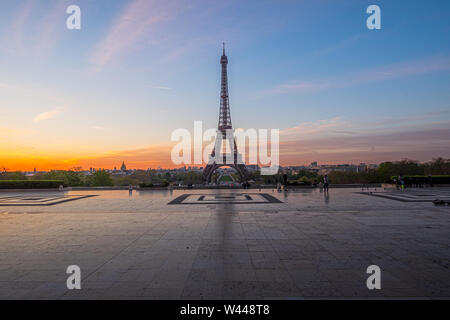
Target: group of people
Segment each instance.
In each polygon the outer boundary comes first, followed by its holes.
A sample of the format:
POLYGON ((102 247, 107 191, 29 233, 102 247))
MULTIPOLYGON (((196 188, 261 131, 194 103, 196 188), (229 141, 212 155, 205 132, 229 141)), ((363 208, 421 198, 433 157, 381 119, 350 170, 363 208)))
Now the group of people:
POLYGON ((394 179, 397 189, 399 189, 403 191, 405 188, 413 187, 420 188, 429 187, 433 187, 433 178, 430 174, 428 177, 405 177, 401 174, 396 178, 394 179))
MULTIPOLYGON (((277 189, 280 193, 282 190, 287 191, 287 176, 285 173, 283 176, 283 185, 282 183, 278 183, 277 185, 277 189)), ((318 186, 323 187, 324 192, 328 193, 329 189, 329 180, 328 175, 325 175, 323 179, 323 186, 321 185, 318 186)))
POLYGON ((242 187, 245 189, 250 189, 250 183, 247 181, 246 181, 242 183, 242 187))
MULTIPOLYGON (((285 173, 283 176, 283 183, 279 182, 277 184, 277 191, 280 192, 284 190, 284 191, 288 191, 287 186, 287 176, 285 173)), ((329 189, 329 180, 328 175, 325 175, 323 179, 323 190, 328 193, 329 189)), ((242 183, 242 187, 245 189, 249 189, 250 187, 250 183, 246 181, 242 183)))

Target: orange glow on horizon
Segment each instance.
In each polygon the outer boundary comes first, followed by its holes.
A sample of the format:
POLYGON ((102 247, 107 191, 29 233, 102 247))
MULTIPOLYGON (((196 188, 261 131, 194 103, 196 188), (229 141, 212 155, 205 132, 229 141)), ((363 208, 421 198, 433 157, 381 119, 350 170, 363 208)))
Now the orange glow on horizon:
POLYGON ((94 155, 83 155, 61 154, 54 152, 46 154, 33 154, 30 152, 15 152, 0 150, 0 170, 13 171, 33 171, 35 167, 37 171, 64 170, 71 170, 76 169, 89 170, 89 168, 99 168, 112 169, 115 167, 119 168, 124 160, 128 168, 133 169, 144 169, 162 167, 174 167, 170 159, 170 155, 171 145, 156 145, 151 147, 136 150, 122 151, 105 153, 94 155))
MULTIPOLYGON (((371 138, 359 137, 342 139, 338 138, 327 138, 312 140, 303 140, 281 141, 280 146, 280 166, 292 166, 307 165, 315 161, 321 164, 358 164, 362 162, 369 164, 375 164, 387 161, 396 161, 405 158, 425 162, 438 157, 449 157, 444 151, 446 144, 446 140, 437 145, 429 144, 426 135, 422 142, 419 135, 414 145, 403 143, 399 146, 399 140, 375 137, 371 138)), ((167 169, 185 167, 201 167, 205 164, 187 164, 175 165, 171 160, 171 150, 176 143, 167 142, 137 149, 105 152, 100 151, 96 153, 90 150, 84 153, 75 147, 69 151, 49 151, 43 150, 36 152, 38 148, 14 147, 0 149, 0 171, 33 171, 35 167, 37 171, 87 169, 93 168, 101 168, 108 169, 119 168, 124 161, 128 169, 155 169, 159 167, 167 169)))

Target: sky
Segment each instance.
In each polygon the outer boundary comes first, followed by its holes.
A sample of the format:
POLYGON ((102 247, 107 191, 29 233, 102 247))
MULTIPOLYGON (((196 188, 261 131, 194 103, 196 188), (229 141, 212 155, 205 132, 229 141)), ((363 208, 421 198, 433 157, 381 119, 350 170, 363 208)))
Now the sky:
POLYGON ((225 42, 229 61, 228 68, 231 114, 234 128, 280 129, 280 165, 301 165, 316 161, 320 164, 345 163, 378 163, 406 158, 425 162, 440 156, 450 158, 450 1, 441 1, 287 0, 229 0, 225 1, 207 0, 69 0, 1 0, 0 8, 0 167, 9 170, 34 170, 119 167, 124 160, 129 168, 175 167, 170 158, 172 132, 179 128, 193 129, 194 121, 201 120, 205 129, 217 127, 219 108, 221 45, 225 42), (368 30, 366 8, 373 3, 381 7, 381 30, 368 30), (81 8, 81 30, 68 30, 66 8, 73 3, 81 8))

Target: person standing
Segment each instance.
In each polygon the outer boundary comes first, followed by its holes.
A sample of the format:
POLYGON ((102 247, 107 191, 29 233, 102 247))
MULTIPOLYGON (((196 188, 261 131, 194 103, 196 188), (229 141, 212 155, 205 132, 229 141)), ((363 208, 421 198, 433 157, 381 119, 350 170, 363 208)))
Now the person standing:
POLYGON ((329 186, 329 182, 328 175, 325 175, 324 178, 324 191, 327 192, 328 192, 329 186))
POLYGON ((402 174, 399 175, 400 187, 401 191, 404 191, 405 185, 405 183, 404 178, 402 174))
POLYGON ((283 183, 284 187, 286 187, 288 182, 288 176, 285 172, 283 175, 283 183))

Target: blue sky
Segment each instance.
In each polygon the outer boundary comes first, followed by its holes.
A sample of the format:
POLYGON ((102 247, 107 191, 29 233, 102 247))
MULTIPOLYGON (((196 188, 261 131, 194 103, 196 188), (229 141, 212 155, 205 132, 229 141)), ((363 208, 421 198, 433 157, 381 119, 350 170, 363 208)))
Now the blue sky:
MULTIPOLYGON (((448 127, 450 120, 450 31, 450 3, 446 1, 364 1, 358 0, 294 1, 152 1, 24 0, 20 1, 2 1, 0 13, 0 126, 0 153, 8 164, 22 159, 24 164, 34 161, 56 166, 103 163, 107 165, 125 157, 134 167, 145 166, 146 156, 164 163, 163 150, 157 155, 142 150, 167 146, 172 131, 180 127, 192 129, 194 120, 203 120, 206 128, 217 126, 219 103, 221 42, 226 42, 229 65, 231 114, 234 126, 244 128, 280 128, 283 140, 291 146, 284 164, 307 163, 315 159, 324 162, 347 162, 392 160, 407 157, 424 161, 436 156, 449 156, 449 138, 434 139, 432 147, 427 137, 448 127), (65 10, 69 4, 79 4, 82 14, 82 29, 70 31, 65 28, 65 10), (381 30, 367 30, 365 9, 373 3, 381 7, 381 30), (397 136, 403 149, 383 142, 383 134, 390 141, 397 136), (321 142, 328 147, 309 150, 321 142), (327 152, 331 140, 335 150, 327 152), (133 155, 133 150, 140 150, 141 156, 133 155), (368 143, 353 143, 356 138, 368 143), (409 141, 419 131, 424 133, 409 141)), ((148 166, 158 163, 152 159, 148 166)))

